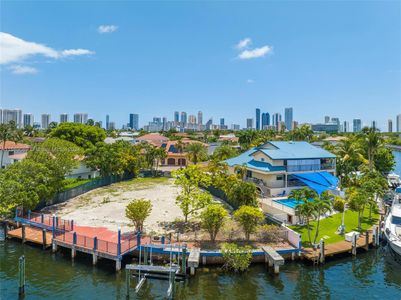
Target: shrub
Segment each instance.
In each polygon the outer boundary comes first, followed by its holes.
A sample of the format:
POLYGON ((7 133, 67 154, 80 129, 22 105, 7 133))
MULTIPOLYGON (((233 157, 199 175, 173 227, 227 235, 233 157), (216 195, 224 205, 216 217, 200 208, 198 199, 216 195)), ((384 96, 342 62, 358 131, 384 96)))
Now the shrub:
POLYGON ((243 247, 237 245, 233 243, 224 243, 222 247, 222 253, 224 261, 223 268, 233 270, 236 272, 242 272, 248 269, 252 259, 252 254, 251 247, 247 246, 243 247))
POLYGON ((204 229, 209 233, 211 241, 214 242, 217 235, 217 234, 224 223, 224 219, 227 215, 226 211, 221 205, 217 204, 214 204, 210 205, 202 212, 201 217, 201 224, 203 229, 204 229))
POLYGON ((142 231, 143 229, 143 224, 145 220, 150 214, 152 209, 152 205, 150 200, 142 199, 135 199, 128 204, 126 208, 126 217, 131 220, 134 224, 136 228, 137 231, 142 231))
POLYGON ((245 233, 246 240, 249 241, 250 237, 250 233, 251 234, 255 232, 258 225, 260 223, 264 220, 264 215, 262 211, 258 208, 252 206, 248 206, 244 205, 245 206, 241 206, 238 210, 234 212, 234 217, 241 225, 242 226, 245 233))
POLYGON ((345 200, 340 197, 335 197, 335 199, 333 203, 333 209, 339 212, 343 212, 344 210, 345 204, 345 200))

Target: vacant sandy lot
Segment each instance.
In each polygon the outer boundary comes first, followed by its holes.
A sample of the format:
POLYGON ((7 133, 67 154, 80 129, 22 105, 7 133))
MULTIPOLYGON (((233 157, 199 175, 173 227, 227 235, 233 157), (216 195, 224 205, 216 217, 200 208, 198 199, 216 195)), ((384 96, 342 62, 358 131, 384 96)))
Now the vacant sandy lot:
POLYGON ((65 219, 74 220, 78 225, 87 226, 103 226, 115 231, 119 226, 123 232, 134 230, 129 220, 125 216, 125 207, 132 199, 144 198, 152 201, 153 207, 151 214, 145 222, 145 229, 148 233, 152 231, 160 233, 164 232, 161 222, 171 222, 178 218, 183 218, 180 208, 175 203, 175 199, 179 192, 179 187, 175 186, 173 179, 161 178, 141 178, 115 184, 94 190, 63 203, 51 206, 44 209, 47 212, 54 213, 65 219))
MULTIPOLYGON (((166 233, 165 225, 177 219, 183 219, 182 213, 179 207, 176 205, 175 200, 181 189, 174 184, 174 179, 162 178, 141 178, 115 184, 94 190, 63 203, 51 206, 44 209, 45 212, 54 213, 65 219, 74 220, 75 223, 82 226, 98 226, 105 227, 111 230, 116 230, 119 226, 123 232, 132 231, 134 228, 125 216, 125 209, 128 203, 134 199, 143 198, 151 200, 153 207, 151 214, 145 221, 144 229, 148 233, 152 232, 161 234, 166 233)), ((217 197, 215 200, 220 201, 217 197)))

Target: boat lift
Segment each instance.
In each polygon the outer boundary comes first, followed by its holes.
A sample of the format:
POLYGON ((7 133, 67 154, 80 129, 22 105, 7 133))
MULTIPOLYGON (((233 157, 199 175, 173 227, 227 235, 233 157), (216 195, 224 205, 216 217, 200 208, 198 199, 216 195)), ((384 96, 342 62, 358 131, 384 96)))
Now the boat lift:
POLYGON ((130 291, 130 280, 131 276, 137 277, 138 279, 135 289, 135 293, 139 293, 146 279, 168 280, 169 284, 167 292, 167 296, 170 300, 174 298, 175 288, 175 282, 185 281, 186 277, 186 259, 187 247, 186 245, 166 244, 157 245, 151 244, 147 244, 139 246, 139 260, 138 264, 130 264, 126 265, 126 299, 129 299, 130 291), (170 252, 170 261, 168 266, 161 266, 153 265, 153 249, 161 249, 166 252, 170 252), (176 251, 177 263, 173 263, 175 254, 172 253, 176 251), (181 267, 180 264, 180 253, 181 255, 181 267), (143 253, 143 259, 142 256, 142 251, 143 253))

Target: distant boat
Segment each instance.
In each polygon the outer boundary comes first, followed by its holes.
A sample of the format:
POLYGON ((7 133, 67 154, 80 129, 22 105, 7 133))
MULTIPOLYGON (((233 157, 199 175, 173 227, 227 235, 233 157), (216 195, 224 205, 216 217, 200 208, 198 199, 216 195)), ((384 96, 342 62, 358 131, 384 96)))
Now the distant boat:
POLYGON ((387 175, 388 186, 393 189, 395 189, 400 186, 401 186, 401 180, 399 175, 394 173, 391 173, 387 175))
POLYGON ((394 199, 392 206, 386 218, 384 226, 384 232, 389 245, 391 249, 401 257, 401 195, 397 194, 394 199))

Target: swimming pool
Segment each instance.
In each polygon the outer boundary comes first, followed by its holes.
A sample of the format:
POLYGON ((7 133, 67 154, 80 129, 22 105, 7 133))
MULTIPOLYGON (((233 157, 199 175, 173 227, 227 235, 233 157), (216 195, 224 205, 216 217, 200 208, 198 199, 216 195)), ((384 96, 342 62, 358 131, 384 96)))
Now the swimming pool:
POLYGON ((295 199, 288 198, 286 199, 274 200, 274 202, 284 205, 293 209, 295 209, 296 205, 299 205, 297 204, 302 203, 302 201, 298 201, 295 199))

